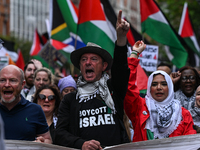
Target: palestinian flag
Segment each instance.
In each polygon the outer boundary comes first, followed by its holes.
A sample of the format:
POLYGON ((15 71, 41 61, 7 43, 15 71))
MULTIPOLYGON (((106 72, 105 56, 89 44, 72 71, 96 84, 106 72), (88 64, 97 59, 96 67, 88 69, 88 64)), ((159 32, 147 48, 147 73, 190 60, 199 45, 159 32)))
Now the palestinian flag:
POLYGON ((116 40, 117 40, 116 29, 117 16, 109 1, 107 0, 101 0, 101 3, 103 7, 103 10, 105 14, 107 23, 110 29, 113 36, 113 39, 116 40))
POLYGON ((144 32, 148 34, 151 38, 158 42, 163 44, 169 46, 169 50, 172 55, 170 56, 172 56, 171 60, 174 65, 178 68, 185 66, 188 56, 187 52, 186 51, 180 42, 174 31, 162 12, 161 11, 157 5, 155 1, 149 0, 140 0, 141 20, 142 31, 144 34, 144 32))
POLYGON ((90 42, 94 43, 100 46, 104 49, 107 50, 113 57, 114 48, 114 44, 115 40, 112 33, 106 20, 106 17, 102 7, 101 4, 100 0, 81 0, 79 6, 79 11, 78 28, 77 33, 81 38, 86 45, 89 41, 90 42))
POLYGON ((60 51, 59 52, 67 59, 67 62, 71 63, 70 56, 71 52, 74 50, 74 46, 67 44, 61 42, 53 39, 51 39, 51 43, 50 41, 51 45, 56 49, 60 51))
POLYGON ((30 51, 30 54, 33 59, 36 59, 40 61, 44 67, 46 67, 52 70, 52 72, 54 72, 53 68, 50 66, 49 65, 39 54, 42 49, 43 49, 44 45, 43 41, 36 28, 34 35, 33 43, 30 51))
POLYGON ((39 34, 36 28, 35 30, 34 37, 32 46, 30 51, 30 55, 33 56, 33 55, 37 55, 42 48, 43 47, 43 43, 39 34))
MULTIPOLYGON (((116 34, 116 28, 117 16, 114 11, 108 0, 101 0, 101 3, 103 7, 104 15, 105 13, 107 23, 110 29, 115 40, 117 39, 116 34)), ((143 69, 142 69, 140 65, 138 65, 137 72, 137 85, 141 93, 146 93, 148 77, 147 76, 143 69)), ((133 46, 135 42, 132 41, 142 40, 142 36, 131 26, 131 27, 127 35, 128 42, 129 42, 131 46, 133 46)), ((149 44, 148 43, 145 39, 145 43, 149 44)))
MULTIPOLYGON (((128 22, 129 22, 130 26, 130 28, 126 36, 128 41, 129 45, 133 46, 134 45, 136 41, 141 40, 143 40, 143 38, 141 34, 133 27, 128 20, 124 17, 124 19, 128 22)), ((150 44, 150 43, 144 38, 144 43, 146 44, 150 44)))
MULTIPOLYGON (((148 78, 148 77, 143 69, 140 65, 141 64, 138 64, 137 71, 137 86, 141 94, 142 93, 146 93, 148 78)), ((135 43, 136 42, 139 40, 143 40, 142 37, 142 36, 130 23, 130 28, 126 36, 127 36, 127 39, 130 46, 132 47, 135 43)), ((149 42, 145 39, 144 38, 144 43, 147 44, 149 44, 149 42)), ((124 19, 127 21, 127 20, 125 17, 124 19)))
POLYGON ((24 70, 25 63, 24 62, 23 56, 20 50, 18 50, 18 58, 16 62, 16 66, 17 66, 23 70, 24 70))
POLYGON ((46 32, 42 34, 41 37, 44 44, 47 44, 45 43, 49 40, 49 36, 47 32, 46 32))
POLYGON ((190 49, 192 49, 195 54, 195 62, 196 62, 195 66, 199 66, 200 64, 199 60, 200 54, 200 49, 195 35, 194 32, 189 16, 189 12, 187 7, 187 3, 185 3, 184 6, 182 14, 181 22, 180 23, 179 32, 178 32, 179 34, 184 40, 187 44, 190 49))

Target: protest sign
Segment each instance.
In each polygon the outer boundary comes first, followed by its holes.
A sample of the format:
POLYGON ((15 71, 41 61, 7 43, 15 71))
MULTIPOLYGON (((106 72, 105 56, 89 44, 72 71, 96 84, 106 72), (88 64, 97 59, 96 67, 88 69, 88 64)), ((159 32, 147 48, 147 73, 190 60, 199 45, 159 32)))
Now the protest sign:
POLYGON ((138 59, 140 59, 140 62, 139 62, 142 68, 146 70, 148 72, 152 72, 157 70, 158 56, 158 46, 154 45, 146 45, 146 49, 140 54, 138 59))
POLYGON ((50 66, 53 68, 58 68, 60 67, 67 62, 67 60, 60 52, 59 54, 59 50, 55 49, 50 43, 51 42, 47 42, 40 52, 39 51, 39 56, 41 56, 49 65, 50 66))

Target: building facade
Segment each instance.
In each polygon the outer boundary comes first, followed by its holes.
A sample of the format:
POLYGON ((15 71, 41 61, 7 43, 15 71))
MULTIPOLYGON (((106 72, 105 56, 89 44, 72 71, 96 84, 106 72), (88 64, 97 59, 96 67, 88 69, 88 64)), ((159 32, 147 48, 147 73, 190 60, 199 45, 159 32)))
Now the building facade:
POLYGON ((10 4, 10 0, 0 0, 0 34, 3 35, 9 35, 10 31, 10 19, 9 21, 10 17, 9 19, 10 15, 10 6, 9 8, 10 4))
POLYGON ((140 12, 140 4, 139 0, 110 0, 110 2, 115 11, 116 15, 120 9, 121 11, 122 9, 123 13, 122 15, 126 17, 129 22, 130 20, 131 25, 138 31, 140 32, 141 30, 140 12))
POLYGON ((34 36, 34 32, 37 27, 38 32, 41 34, 47 31, 47 29, 45 21, 47 19, 49 19, 49 6, 50 0, 10 0, 10 34, 14 35, 14 36, 24 40, 32 41, 34 36))
MULTIPOLYGON (((0 34, 3 35, 12 35, 18 38, 23 40, 32 41, 34 36, 34 32, 37 27, 38 32, 41 34, 47 31, 47 28, 45 20, 50 18, 49 17, 49 12, 50 4, 51 0, 0 0, 0 34)), ((130 21, 131 25, 135 28, 140 32, 141 28, 140 22, 140 18, 139 9, 140 9, 139 0, 109 0, 116 14, 117 14, 119 10, 123 10, 123 16, 124 16, 130 21)), ((78 7, 80 0, 72 0, 73 3, 78 7)))

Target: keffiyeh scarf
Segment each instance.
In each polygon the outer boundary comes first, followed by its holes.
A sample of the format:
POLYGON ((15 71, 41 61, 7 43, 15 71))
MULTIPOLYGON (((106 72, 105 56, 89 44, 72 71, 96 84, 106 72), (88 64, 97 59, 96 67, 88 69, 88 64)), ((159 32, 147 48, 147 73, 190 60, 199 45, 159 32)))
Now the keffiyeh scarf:
POLYGON ((187 109, 188 110, 190 110, 192 107, 192 103, 195 102, 195 90, 194 93, 191 97, 184 96, 186 95, 179 89, 179 90, 175 92, 174 97, 174 98, 179 100, 181 104, 181 106, 187 109))
POLYGON ((107 73, 103 73, 101 79, 95 82, 89 83, 84 80, 82 76, 79 77, 77 83, 77 92, 76 99, 80 98, 79 99, 79 103, 86 102, 94 98, 99 94, 102 99, 106 104, 113 112, 113 113, 117 113, 116 112, 115 108, 114 103, 109 90, 107 84, 107 80, 109 79, 109 75, 107 73))
POLYGON ((199 108, 193 105, 195 104, 193 101, 192 107, 193 108, 189 110, 193 119, 194 124, 198 126, 199 128, 200 126, 200 108, 199 108))
POLYGON ((181 121, 182 117, 182 111, 180 103, 178 100, 174 99, 173 83, 172 83, 171 79, 168 74, 163 71, 155 71, 149 76, 147 88, 147 94, 145 98, 146 102, 150 115, 146 123, 146 127, 145 128, 150 130, 150 131, 154 133, 154 137, 155 139, 158 138, 160 139, 168 137, 174 130, 176 130, 181 121), (161 102, 156 101, 151 95, 150 90, 151 84, 153 80, 153 76, 156 74, 160 74, 164 76, 168 86, 168 97, 164 100, 161 102))

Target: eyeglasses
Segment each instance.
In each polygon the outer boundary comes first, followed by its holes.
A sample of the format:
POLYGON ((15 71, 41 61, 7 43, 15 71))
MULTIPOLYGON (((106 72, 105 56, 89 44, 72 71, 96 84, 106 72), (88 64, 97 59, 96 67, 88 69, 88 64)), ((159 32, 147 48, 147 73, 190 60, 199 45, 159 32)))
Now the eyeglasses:
POLYGON ((189 77, 185 76, 180 79, 184 82, 186 82, 188 79, 192 82, 196 80, 196 77, 194 76, 187 76, 189 77))
POLYGON ((47 97, 48 99, 48 101, 55 100, 56 96, 54 95, 49 95, 48 97, 44 96, 46 95, 40 94, 37 96, 42 100, 46 100, 47 97))

